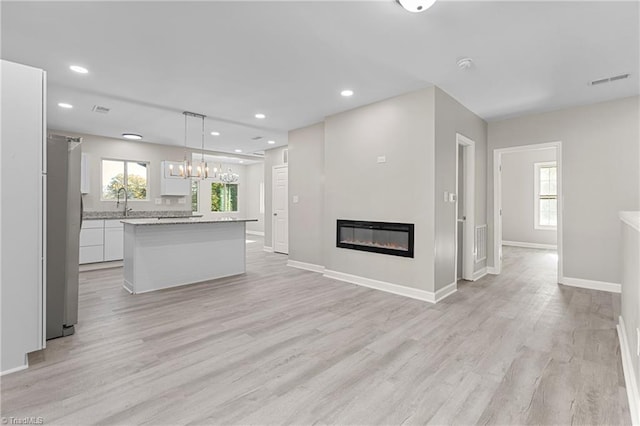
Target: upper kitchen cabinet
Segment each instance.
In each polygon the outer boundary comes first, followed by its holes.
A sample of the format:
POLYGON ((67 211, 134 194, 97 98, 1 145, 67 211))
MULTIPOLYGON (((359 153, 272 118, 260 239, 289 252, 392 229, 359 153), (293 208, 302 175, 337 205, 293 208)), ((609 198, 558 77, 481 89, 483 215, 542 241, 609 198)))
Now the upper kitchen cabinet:
POLYGON ((183 162, 165 161, 161 161, 161 196, 188 196, 190 193, 191 183, 191 179, 186 179, 178 175, 179 176, 172 175, 172 169, 174 174, 178 174, 179 168, 183 166, 183 162))

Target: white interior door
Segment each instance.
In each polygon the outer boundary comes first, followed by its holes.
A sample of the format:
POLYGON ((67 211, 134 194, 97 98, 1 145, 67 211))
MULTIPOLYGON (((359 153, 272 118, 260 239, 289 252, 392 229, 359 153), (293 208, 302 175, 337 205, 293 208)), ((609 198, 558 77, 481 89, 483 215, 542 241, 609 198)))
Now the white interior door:
POLYGON ((272 194, 273 199, 272 204, 273 214, 272 223, 273 245, 274 252, 288 254, 288 166, 274 166, 272 173, 272 185, 273 187, 272 194))

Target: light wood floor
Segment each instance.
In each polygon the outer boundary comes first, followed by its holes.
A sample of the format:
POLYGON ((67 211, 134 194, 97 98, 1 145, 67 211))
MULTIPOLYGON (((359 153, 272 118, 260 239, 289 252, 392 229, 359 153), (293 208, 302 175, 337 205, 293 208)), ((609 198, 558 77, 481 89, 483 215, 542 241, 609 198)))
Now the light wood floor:
POLYGON ((615 325, 619 310, 619 295, 556 285, 553 252, 505 247, 504 273, 498 277, 488 276, 475 283, 461 284, 458 293, 435 305, 323 278, 319 274, 288 268, 284 256, 262 252, 259 238, 250 238, 247 275, 132 297, 121 288, 122 269, 101 270, 81 273, 79 326, 74 336, 49 342, 46 350, 31 356, 31 368, 2 378, 2 416, 43 416, 45 424, 393 424, 630 424, 615 325))

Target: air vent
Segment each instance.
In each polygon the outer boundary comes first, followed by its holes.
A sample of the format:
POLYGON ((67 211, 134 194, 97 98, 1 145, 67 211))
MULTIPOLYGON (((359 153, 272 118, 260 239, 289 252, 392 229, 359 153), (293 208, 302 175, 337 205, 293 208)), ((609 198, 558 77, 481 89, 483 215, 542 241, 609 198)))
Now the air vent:
POLYGON ((260 157, 264 157, 264 151, 257 151, 250 154, 251 155, 260 157))
POLYGON ((110 109, 106 107, 97 105, 94 105, 92 109, 93 113, 94 112, 105 114, 109 113, 110 109))
POLYGON ((254 141, 260 140, 264 137, 260 136, 256 136, 250 139, 254 141))
POLYGON ((598 85, 615 81, 622 80, 627 78, 631 75, 627 73, 628 74, 623 74, 606 78, 599 79, 591 81, 589 85, 598 85))

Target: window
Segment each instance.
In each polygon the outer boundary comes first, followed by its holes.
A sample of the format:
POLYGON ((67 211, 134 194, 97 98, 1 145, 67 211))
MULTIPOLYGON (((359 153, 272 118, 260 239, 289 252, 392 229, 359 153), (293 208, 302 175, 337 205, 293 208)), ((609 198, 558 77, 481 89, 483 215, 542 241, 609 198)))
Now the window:
POLYGON ((236 212, 238 209, 238 184, 227 184, 215 182, 211 184, 211 212, 236 212))
POLYGON ((199 185, 197 180, 192 180, 191 183, 191 204, 192 212, 197 212, 199 208, 198 199, 198 189, 199 185))
POLYGON ((534 167, 535 173, 535 218, 534 229, 547 229, 552 230, 556 229, 557 223, 557 167, 556 162, 545 162, 543 163, 535 163, 534 167))
POLYGON ((112 160, 102 159, 102 179, 101 183, 103 200, 116 200, 118 192, 122 188, 126 188, 130 200, 148 200, 148 163, 122 160, 112 160))

